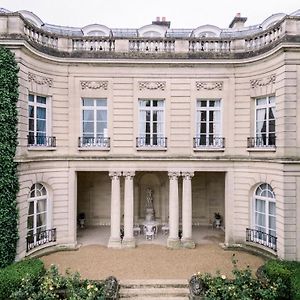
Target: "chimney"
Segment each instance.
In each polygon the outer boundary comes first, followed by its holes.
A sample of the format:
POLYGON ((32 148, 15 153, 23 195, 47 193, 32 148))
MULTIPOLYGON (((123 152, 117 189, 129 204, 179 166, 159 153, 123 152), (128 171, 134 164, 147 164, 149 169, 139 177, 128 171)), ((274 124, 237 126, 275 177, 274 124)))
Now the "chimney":
POLYGON ((229 26, 229 28, 235 29, 239 29, 243 27, 244 27, 244 23, 248 20, 247 19, 246 17, 241 17, 241 13, 237 13, 233 20, 232 21, 229 26))
POLYGON ((163 26, 169 28, 170 28, 171 21, 170 23, 170 21, 166 21, 166 17, 161 17, 163 18, 157 17, 156 16, 156 21, 152 21, 152 24, 155 25, 163 26))

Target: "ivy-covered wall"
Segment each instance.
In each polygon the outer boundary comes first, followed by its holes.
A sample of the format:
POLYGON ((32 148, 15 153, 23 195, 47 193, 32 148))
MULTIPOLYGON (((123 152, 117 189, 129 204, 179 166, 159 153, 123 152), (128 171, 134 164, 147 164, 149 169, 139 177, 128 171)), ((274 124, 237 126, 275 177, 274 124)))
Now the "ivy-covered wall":
POLYGON ((16 200, 18 189, 17 164, 14 160, 17 144, 17 112, 18 90, 18 67, 13 54, 10 50, 0 47, 0 268, 4 267, 12 263, 15 259, 18 236, 18 217, 17 204, 16 200))

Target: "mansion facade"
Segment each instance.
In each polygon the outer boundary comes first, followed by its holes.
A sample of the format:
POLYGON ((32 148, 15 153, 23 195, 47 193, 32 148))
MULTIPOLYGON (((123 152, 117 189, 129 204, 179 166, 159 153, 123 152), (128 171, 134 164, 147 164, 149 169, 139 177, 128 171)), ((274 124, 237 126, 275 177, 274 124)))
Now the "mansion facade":
POLYGON ((84 216, 86 226, 111 226, 108 247, 135 247, 134 226, 145 220, 146 192, 151 190, 156 220, 167 227, 167 248, 194 247, 193 227, 213 224, 215 214, 221 215, 225 246, 243 245, 261 248, 281 258, 300 261, 300 10, 289 15, 281 14, 272 15, 260 24, 247 27, 245 18, 237 14, 228 28, 223 29, 208 24, 194 29, 173 29, 164 18, 138 29, 114 29, 98 24, 77 28, 47 24, 29 11, 10 12, 0 8, 0 44, 14 52, 19 67, 18 136, 17 160, 20 188, 18 196, 19 226, 18 259, 46 247, 77 247, 78 216, 84 216), (123 226, 124 238, 119 236, 123 226))

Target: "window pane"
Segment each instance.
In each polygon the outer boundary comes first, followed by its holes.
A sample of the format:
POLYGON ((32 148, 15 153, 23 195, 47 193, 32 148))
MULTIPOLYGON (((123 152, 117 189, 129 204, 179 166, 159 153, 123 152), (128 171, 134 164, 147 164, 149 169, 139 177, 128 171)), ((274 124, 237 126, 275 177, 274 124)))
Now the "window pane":
POLYGON ((206 111, 201 111, 201 121, 204 122, 206 121, 206 111))
POLYGON ((256 211, 263 213, 265 213, 265 201, 257 199, 256 200, 256 211))
POLYGON ((269 228, 273 230, 276 230, 276 218, 273 216, 269 216, 269 228))
POLYGON ((105 110, 97 110, 97 121, 106 121, 107 119, 107 111, 105 110))
POLYGON ((33 132, 34 130, 34 119, 29 119, 29 131, 33 132))
POLYGON ((42 226, 46 224, 46 213, 40 213, 42 214, 37 214, 37 227, 38 227, 42 226))
POLYGON ((46 97, 38 96, 37 97, 37 103, 46 104, 46 97))
POLYGON ((34 223, 33 225, 34 221, 32 220, 34 220, 33 216, 29 216, 27 219, 27 229, 31 229, 34 227, 34 223))
POLYGON ((104 130, 105 129, 107 128, 107 123, 105 122, 97 122, 97 134, 101 133, 103 136, 104 130))
POLYGON ((156 122, 157 120, 157 111, 153 111, 153 121, 156 122))
POLYGON ((82 105, 85 106, 94 106, 94 100, 92 99, 82 99, 82 105))
POLYGON ((276 204, 274 202, 270 202, 269 205, 269 214, 274 215, 276 215, 276 204))
POLYGON ((46 130, 46 121, 44 120, 37 120, 37 131, 40 132, 44 132, 45 134, 46 130))
POLYGON ((265 105, 267 103, 266 98, 260 98, 262 99, 257 99, 256 102, 257 105, 265 105))
POLYGON ((34 213, 34 202, 29 202, 28 216, 29 215, 33 215, 34 213))
POLYGON ((29 93, 29 98, 28 98, 30 102, 34 102, 34 95, 30 94, 29 93))
POLYGON ((37 213, 45 212, 46 210, 46 199, 41 200, 37 201, 37 213))
POLYGON ((46 108, 38 107, 37 108, 37 118, 42 119, 44 119, 45 121, 46 117, 46 108))
POLYGON ((83 132, 88 133, 93 133, 94 131, 94 123, 92 122, 84 122, 83 125, 83 132))
POLYGON ((206 133, 206 123, 201 123, 200 126, 200 133, 206 133))
POLYGON ((34 116, 34 106, 29 105, 28 110, 28 116, 31 118, 35 117, 34 116))
POLYGON ((99 106, 106 107, 107 103, 106 99, 97 99, 96 102, 96 106, 99 106))
POLYGON ((199 105, 202 107, 206 107, 207 105, 207 101, 200 101, 201 104, 199 105))
POLYGON ((86 121, 93 121, 94 119, 94 111, 92 110, 83 110, 83 120, 86 121))
POLYGON ((269 102, 270 104, 274 104, 275 102, 275 98, 276 97, 273 96, 269 97, 269 102))

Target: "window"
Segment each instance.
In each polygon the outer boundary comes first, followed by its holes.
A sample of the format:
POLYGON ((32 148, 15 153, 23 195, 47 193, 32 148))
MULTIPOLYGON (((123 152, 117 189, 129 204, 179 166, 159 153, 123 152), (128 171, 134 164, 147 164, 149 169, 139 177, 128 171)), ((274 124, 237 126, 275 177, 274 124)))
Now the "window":
POLYGON ((256 190, 254 198, 254 222, 255 228, 258 232, 258 237, 262 240, 268 240, 269 243, 275 241, 276 233, 276 207, 275 196, 271 186, 265 183, 259 186, 256 190), (264 233, 269 235, 262 234, 264 233), (268 236, 271 235, 272 237, 268 236))
POLYGON ((270 96, 272 97, 268 97, 256 99, 255 120, 255 140, 254 147, 272 146, 270 147, 275 146, 275 96, 270 96))
POLYGON ((48 202, 47 196, 47 192, 45 188, 42 184, 38 183, 32 186, 30 192, 28 201, 29 201, 28 217, 27 222, 27 236, 31 237, 33 243, 38 242, 41 238, 45 238, 43 232, 45 232, 47 228, 47 200, 48 202))
POLYGON ((40 146, 55 147, 55 142, 56 144, 55 137, 48 136, 49 126, 49 110, 48 106, 49 102, 47 98, 43 96, 39 96, 30 94, 28 99, 29 103, 28 108, 28 146, 40 146))
POLYGON ((164 132, 164 100, 159 100, 151 99, 153 100, 139 100, 139 136, 137 139, 137 147, 159 147, 166 148, 167 144, 166 143, 166 138, 164 132))
POLYGON ((79 144, 80 147, 92 147, 92 146, 109 148, 109 141, 107 127, 107 99, 86 99, 82 99, 82 137, 79 144))
POLYGON ((211 147, 224 148, 224 138, 221 137, 221 100, 197 100, 196 123, 196 136, 194 139, 194 148, 201 147, 211 147))

